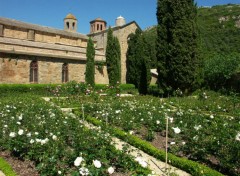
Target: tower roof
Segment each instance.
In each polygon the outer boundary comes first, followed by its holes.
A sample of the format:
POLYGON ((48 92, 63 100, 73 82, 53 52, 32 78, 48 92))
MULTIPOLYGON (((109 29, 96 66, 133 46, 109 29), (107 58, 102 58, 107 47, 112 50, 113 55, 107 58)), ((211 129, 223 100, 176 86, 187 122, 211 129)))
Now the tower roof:
POLYGON ((92 23, 98 21, 106 23, 106 21, 102 19, 99 17, 89 22, 92 23))
POLYGON ((125 18, 120 15, 120 16, 116 18, 118 19, 123 19, 125 18))
POLYGON ((77 20, 77 19, 73 14, 69 13, 65 18, 66 19, 72 19, 77 20))

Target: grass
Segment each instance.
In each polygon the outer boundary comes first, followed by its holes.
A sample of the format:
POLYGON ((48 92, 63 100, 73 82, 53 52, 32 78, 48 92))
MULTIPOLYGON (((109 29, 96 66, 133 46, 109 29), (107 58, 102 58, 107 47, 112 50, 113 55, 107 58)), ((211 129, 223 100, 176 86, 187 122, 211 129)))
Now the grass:
POLYGON ((8 162, 4 160, 4 159, 0 157, 0 171, 1 171, 7 176, 17 176, 17 174, 13 171, 12 167, 8 164, 8 162))

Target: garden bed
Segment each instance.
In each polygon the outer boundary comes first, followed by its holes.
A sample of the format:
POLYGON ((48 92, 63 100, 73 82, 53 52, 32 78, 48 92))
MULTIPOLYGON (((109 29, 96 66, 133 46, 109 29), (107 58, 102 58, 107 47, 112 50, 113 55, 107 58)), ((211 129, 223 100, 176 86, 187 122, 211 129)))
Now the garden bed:
MULTIPOLYGON (((133 160, 135 159, 127 155, 126 151, 117 151, 111 144, 111 139, 101 128, 97 128, 89 130, 76 118, 70 115, 63 114, 59 108, 54 106, 35 96, 31 96, 27 97, 19 95, 20 96, 7 96, 1 99, 0 106, 0 115, 1 119, 0 124, 1 129, 0 134, 0 150, 2 151, 7 150, 11 152, 11 155, 16 157, 20 160, 30 160, 34 162, 40 175, 76 175, 83 174, 84 171, 92 174, 93 175, 108 175, 112 174, 123 175, 146 175, 151 172, 146 168, 140 167, 142 166, 133 160)), ((10 164, 14 161, 11 159, 10 164)))
POLYGON ((169 151, 174 154, 180 156, 205 164, 225 174, 235 175, 239 175, 239 163, 240 153, 235 151, 240 151, 239 135, 240 131, 239 118, 239 103, 232 101, 232 97, 220 96, 210 92, 207 99, 184 97, 164 99, 164 100, 157 98, 145 96, 138 96, 122 98, 105 96, 106 97, 89 97, 86 99, 77 99, 76 97, 67 101, 51 100, 60 106, 69 107, 77 107, 85 113, 101 121, 102 123, 118 127, 128 133, 134 134, 142 139, 152 142, 156 146, 165 147, 162 141, 156 141, 156 139, 164 139, 166 124, 166 117, 169 117, 169 151), (179 130, 179 133, 174 131, 179 130))

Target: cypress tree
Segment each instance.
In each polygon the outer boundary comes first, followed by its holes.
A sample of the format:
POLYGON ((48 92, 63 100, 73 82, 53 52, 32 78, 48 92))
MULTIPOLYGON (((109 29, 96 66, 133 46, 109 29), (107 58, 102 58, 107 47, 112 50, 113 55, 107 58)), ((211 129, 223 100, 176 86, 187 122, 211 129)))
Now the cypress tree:
POLYGON ((193 0, 158 0, 157 13, 158 24, 157 31, 157 57, 158 83, 160 88, 164 91, 173 91, 179 88, 184 91, 192 90, 197 67, 197 33, 196 24, 197 8, 193 0))
POLYGON ((121 49, 119 41, 117 37, 114 37, 114 45, 115 57, 114 57, 116 61, 115 68, 114 70, 116 70, 115 72, 115 76, 116 78, 115 83, 119 82, 120 84, 121 80, 121 49))
POLYGON ((95 54, 95 50, 93 42, 91 38, 89 38, 88 41, 87 46, 87 50, 86 54, 87 58, 86 68, 85 77, 85 81, 86 83, 92 85, 90 86, 94 87, 95 81, 94 83, 95 79, 95 66, 94 62, 95 54))
POLYGON ((141 33, 140 29, 136 29, 135 34, 131 34, 130 33, 128 42, 127 61, 127 68, 126 79, 127 83, 134 84, 137 89, 139 86, 140 77, 141 73, 141 59, 143 55, 143 45, 141 41, 141 33))
POLYGON ((128 37, 128 48, 126 58, 126 66, 127 70, 126 75, 126 82, 130 84, 134 84, 135 86, 136 88, 137 86, 137 82, 136 75, 137 77, 136 64, 135 66, 136 61, 135 57, 136 47, 136 34, 131 33, 128 37))
POLYGON ((127 57, 127 83, 129 83, 134 84, 136 88, 138 88, 140 94, 147 94, 147 91, 149 83, 151 78, 150 73, 150 66, 149 68, 150 56, 148 51, 148 47, 147 45, 144 37, 139 29, 137 29, 135 33, 136 34, 131 34, 129 35, 127 57))
POLYGON ((107 70, 109 78, 109 84, 112 85, 116 85, 118 81, 119 83, 121 79, 121 68, 120 64, 121 60, 121 51, 119 42, 117 38, 113 36, 113 32, 111 28, 109 28, 107 36, 107 41, 106 54, 106 58, 107 70))

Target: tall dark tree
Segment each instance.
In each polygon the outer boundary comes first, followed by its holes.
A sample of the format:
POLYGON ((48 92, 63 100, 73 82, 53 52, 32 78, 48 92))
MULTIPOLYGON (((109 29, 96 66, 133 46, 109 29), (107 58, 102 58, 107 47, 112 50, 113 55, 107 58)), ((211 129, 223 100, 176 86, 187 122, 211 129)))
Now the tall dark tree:
POLYGON ((140 94, 145 94, 147 93, 147 89, 150 81, 149 76, 150 78, 150 70, 149 65, 150 59, 147 46, 141 31, 140 29, 136 29, 135 34, 130 34, 129 37, 128 41, 127 62, 127 73, 126 78, 128 83, 134 84, 136 88, 138 88, 140 94))
POLYGON ((157 58, 158 82, 159 86, 164 92, 169 91, 173 91, 179 88, 184 91, 190 91, 193 87, 194 79, 196 75, 196 71, 198 63, 197 56, 197 30, 196 26, 197 8, 193 0, 158 0, 157 9, 157 18, 158 22, 157 33, 157 58))
POLYGON ((94 44, 91 38, 89 38, 88 41, 87 46, 87 50, 86 54, 87 58, 86 68, 85 77, 85 81, 86 83, 92 85, 90 86, 94 87, 95 81, 95 63, 94 65, 95 51, 94 44))
POLYGON ((109 78, 109 84, 112 85, 116 85, 118 81, 119 83, 121 80, 121 64, 120 66, 121 60, 121 51, 119 41, 116 37, 113 36, 113 32, 111 28, 109 28, 107 36, 107 41, 106 54, 106 58, 107 70, 109 78))

